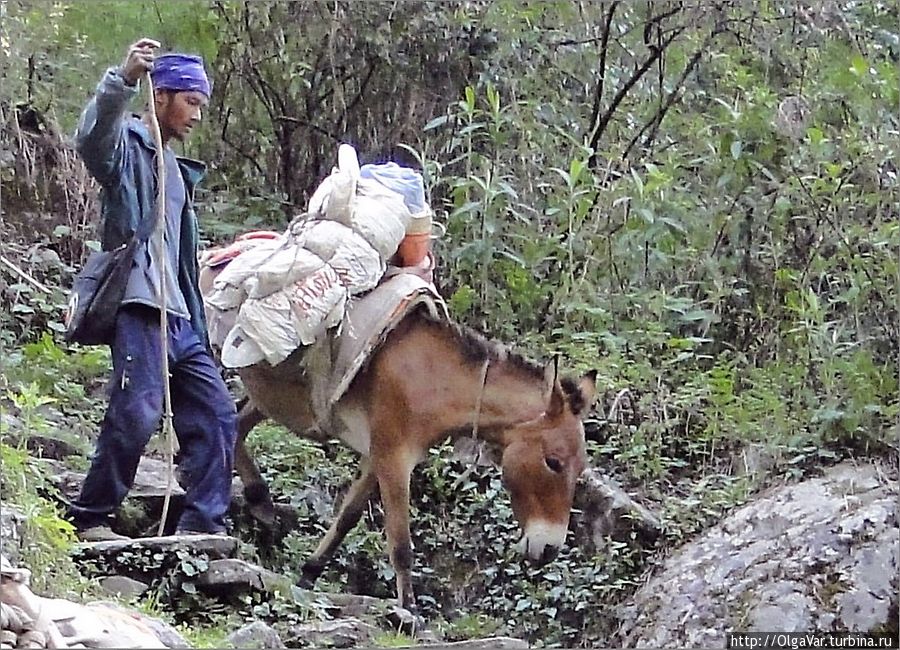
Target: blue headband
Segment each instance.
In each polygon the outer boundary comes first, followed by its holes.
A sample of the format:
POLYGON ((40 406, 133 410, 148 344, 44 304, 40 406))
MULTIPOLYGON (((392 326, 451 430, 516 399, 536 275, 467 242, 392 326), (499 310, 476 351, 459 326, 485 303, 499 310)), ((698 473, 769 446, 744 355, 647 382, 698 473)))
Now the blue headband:
POLYGON ((211 94, 210 84, 204 68, 202 57, 194 55, 171 53, 159 56, 155 58, 151 76, 155 88, 179 91, 195 91, 203 93, 208 99, 211 94))

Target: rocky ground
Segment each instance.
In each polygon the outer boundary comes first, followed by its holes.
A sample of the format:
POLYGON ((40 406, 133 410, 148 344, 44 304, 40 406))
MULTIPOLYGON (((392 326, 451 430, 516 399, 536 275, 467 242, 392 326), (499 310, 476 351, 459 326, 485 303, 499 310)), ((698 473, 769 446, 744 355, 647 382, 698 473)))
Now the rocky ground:
MULTIPOLYGON (((898 530, 898 486, 896 468, 883 462, 843 463, 832 467, 816 478, 770 488, 699 537, 674 550, 620 610, 618 631, 612 643, 623 647, 720 646, 729 631, 849 631, 897 635, 900 534, 898 530)), ((169 587, 231 606, 252 597, 258 603, 281 597, 305 605, 312 614, 305 620, 273 626, 259 620, 232 631, 227 640, 235 648, 317 647, 372 647, 380 636, 409 624, 409 616, 395 607, 393 601, 352 594, 315 592, 299 589, 288 579, 242 557, 240 540, 226 536, 150 537, 161 509, 166 482, 166 464, 152 458, 143 459, 125 514, 116 522, 120 532, 142 536, 137 540, 79 544, 73 551, 83 572, 97 579, 104 592, 120 600, 137 599, 161 579, 174 580, 169 587)), ((586 532, 580 544, 597 544, 604 535, 637 543, 655 540, 664 525, 652 512, 640 506, 596 470, 588 470, 580 484, 576 504, 579 529, 586 532)), ((438 648, 526 648, 526 642, 501 636, 444 644, 434 630, 418 629, 418 642, 438 648)), ((0 521, 4 555, 15 566, 25 516, 5 503, 0 521)), ((46 460, 54 484, 69 498, 77 492, 82 476, 57 460, 46 460)), ((175 631, 156 620, 156 631, 170 648, 187 644, 175 631)), ((176 486, 170 512, 172 522, 177 517, 183 492, 176 486)), ((242 509, 240 483, 235 483, 235 509, 242 509)), ((14 586, 16 574, 4 575, 4 588, 14 586)), ((16 647, 9 636, 4 647, 16 647)))

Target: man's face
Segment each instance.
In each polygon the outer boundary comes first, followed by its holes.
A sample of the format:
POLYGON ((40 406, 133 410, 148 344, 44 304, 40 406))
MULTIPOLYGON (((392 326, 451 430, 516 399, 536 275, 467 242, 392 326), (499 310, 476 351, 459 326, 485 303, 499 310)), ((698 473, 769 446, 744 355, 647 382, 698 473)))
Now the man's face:
POLYGON ((202 111, 208 104, 208 98, 202 93, 195 91, 173 91, 163 90, 156 93, 156 106, 158 119, 162 136, 166 140, 173 138, 183 141, 187 138, 191 131, 202 119, 202 111))

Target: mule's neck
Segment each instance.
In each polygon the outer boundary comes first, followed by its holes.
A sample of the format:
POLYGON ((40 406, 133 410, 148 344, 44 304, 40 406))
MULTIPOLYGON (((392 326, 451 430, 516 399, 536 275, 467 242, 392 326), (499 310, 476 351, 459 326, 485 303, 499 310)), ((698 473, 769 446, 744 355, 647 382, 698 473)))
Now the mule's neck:
POLYGON ((477 429, 479 437, 490 442, 500 442, 498 436, 507 427, 537 418, 546 410, 547 402, 542 377, 533 376, 530 371, 505 358, 492 358, 487 360, 487 374, 483 375, 483 364, 476 367, 473 385, 476 389, 475 398, 467 412, 465 408, 459 411, 462 418, 459 429, 473 429, 477 410, 477 429), (482 375, 485 379, 483 386, 481 382, 482 375))
POLYGON ((500 442, 497 437, 501 429, 539 417, 546 409, 543 374, 540 369, 509 353, 500 345, 486 341, 471 331, 421 320, 411 320, 406 331, 395 340, 389 364, 394 366, 395 374, 403 385, 407 403, 416 405, 416 413, 420 420, 417 424, 428 428, 434 440, 443 434, 471 432, 475 423, 475 411, 479 409, 478 436, 492 442, 500 442), (485 360, 488 364, 486 378, 483 374, 485 360))

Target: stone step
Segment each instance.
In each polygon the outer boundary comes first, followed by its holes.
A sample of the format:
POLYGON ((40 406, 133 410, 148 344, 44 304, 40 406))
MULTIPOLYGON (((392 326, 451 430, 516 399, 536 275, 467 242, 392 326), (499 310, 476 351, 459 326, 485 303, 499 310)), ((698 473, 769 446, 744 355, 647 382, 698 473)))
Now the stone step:
POLYGON ((210 560, 208 569, 197 577, 197 586, 209 591, 220 593, 241 593, 251 590, 257 590, 271 593, 278 592, 290 595, 292 583, 287 577, 246 561, 234 558, 210 560))
POLYGON ((82 542, 74 545, 73 553, 85 558, 100 558, 111 559, 119 553, 126 552, 142 551, 148 549, 157 552, 172 553, 178 550, 185 550, 198 555, 205 553, 210 559, 230 558, 235 556, 238 546, 238 542, 236 538, 225 535, 203 534, 199 535, 177 535, 94 542, 82 542))

